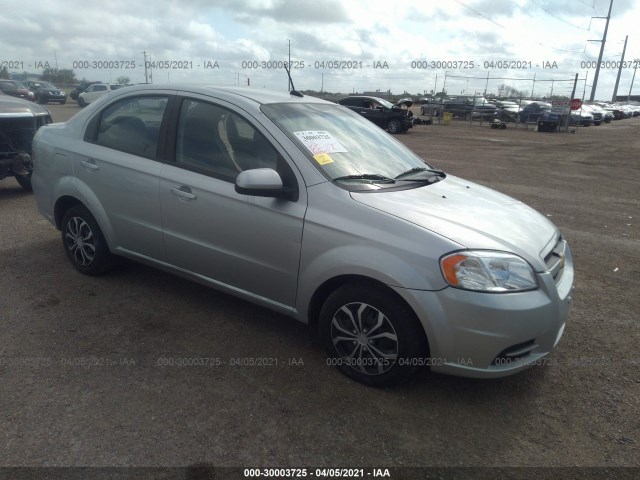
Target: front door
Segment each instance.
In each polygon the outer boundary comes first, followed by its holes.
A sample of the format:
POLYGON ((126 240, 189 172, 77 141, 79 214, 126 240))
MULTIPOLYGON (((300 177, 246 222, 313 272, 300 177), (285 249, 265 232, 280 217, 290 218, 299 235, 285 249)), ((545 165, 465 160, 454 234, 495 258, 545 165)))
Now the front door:
POLYGON ((257 296, 282 305, 293 307, 295 300, 304 216, 306 209, 306 192, 301 187, 297 200, 290 200, 242 195, 235 192, 235 179, 241 171, 253 168, 272 168, 279 172, 285 184, 302 187, 303 183, 285 159, 283 153, 270 142, 267 137, 246 118, 237 114, 231 106, 211 103, 202 99, 184 98, 181 103, 175 127, 175 146, 169 155, 173 161, 166 163, 161 170, 160 188, 164 241, 169 263, 233 290, 257 296))

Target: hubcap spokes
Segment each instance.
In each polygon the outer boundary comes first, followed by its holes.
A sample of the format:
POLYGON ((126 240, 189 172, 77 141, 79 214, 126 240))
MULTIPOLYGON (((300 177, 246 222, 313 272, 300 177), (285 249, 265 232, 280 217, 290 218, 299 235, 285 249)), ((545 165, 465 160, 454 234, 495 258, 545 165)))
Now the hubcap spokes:
POLYGON ((92 230, 86 222, 81 217, 72 217, 68 222, 66 227, 65 238, 66 246, 70 252, 76 263, 82 266, 87 266, 93 262, 95 258, 95 241, 92 230))
POLYGON ((351 303, 343 306, 334 313, 331 325, 331 338, 334 346, 344 364, 365 375, 377 375, 385 373, 393 367, 398 357, 398 340, 396 332, 388 318, 381 312, 371 305, 364 303, 351 303))

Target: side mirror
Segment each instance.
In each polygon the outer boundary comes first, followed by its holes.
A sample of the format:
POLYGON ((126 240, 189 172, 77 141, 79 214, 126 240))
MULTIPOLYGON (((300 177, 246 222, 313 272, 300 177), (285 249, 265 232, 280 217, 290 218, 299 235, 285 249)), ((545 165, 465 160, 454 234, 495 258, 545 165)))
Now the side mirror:
POLYGON ((270 168, 259 168, 242 171, 236 179, 235 186, 235 191, 240 194, 254 196, 281 198, 287 199, 291 198, 292 191, 284 186, 280 175, 274 170, 270 168))

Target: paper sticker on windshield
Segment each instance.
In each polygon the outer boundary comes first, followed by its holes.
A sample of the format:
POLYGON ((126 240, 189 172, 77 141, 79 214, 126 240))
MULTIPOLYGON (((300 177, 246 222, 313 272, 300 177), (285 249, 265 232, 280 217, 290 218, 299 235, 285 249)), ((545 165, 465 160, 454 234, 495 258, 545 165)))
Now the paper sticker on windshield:
POLYGON ((331 163, 335 162, 334 161, 329 154, 325 153, 321 153, 321 154, 314 155, 314 159, 321 165, 325 165, 331 163))
POLYGON ((292 133, 311 151, 313 155, 347 152, 347 149, 327 131, 301 131, 292 133))

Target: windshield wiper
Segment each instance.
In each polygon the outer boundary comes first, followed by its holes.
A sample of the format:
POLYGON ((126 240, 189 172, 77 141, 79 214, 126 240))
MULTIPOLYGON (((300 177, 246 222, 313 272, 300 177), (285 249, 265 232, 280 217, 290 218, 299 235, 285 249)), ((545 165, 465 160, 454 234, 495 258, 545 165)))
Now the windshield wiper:
MULTIPOLYGON (((430 169, 423 167, 415 167, 404 172, 396 176, 395 179, 402 179, 415 173, 423 172, 427 172, 432 173, 443 178, 447 175, 443 171, 434 169, 430 169)), ((412 178, 411 181, 419 181, 423 179, 416 179, 412 178)))
POLYGON ((373 181, 377 183, 395 183, 395 179, 378 174, 356 174, 352 175, 341 176, 333 179, 333 181, 358 180, 368 180, 373 181))

